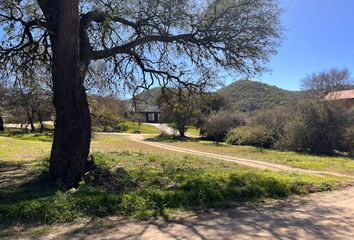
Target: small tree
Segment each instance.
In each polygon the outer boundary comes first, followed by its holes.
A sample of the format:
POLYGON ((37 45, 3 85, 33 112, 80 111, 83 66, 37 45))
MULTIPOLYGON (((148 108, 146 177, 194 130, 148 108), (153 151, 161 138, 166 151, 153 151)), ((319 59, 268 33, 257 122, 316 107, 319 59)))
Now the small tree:
POLYGON ((202 123, 203 121, 203 124, 201 130, 207 137, 213 140, 218 144, 219 142, 223 141, 229 131, 232 129, 245 124, 245 118, 243 114, 239 112, 233 112, 222 111, 218 112, 214 112, 207 116, 203 118, 202 123))
POLYGON ((342 142, 343 144, 346 130, 348 124, 345 112, 325 102, 321 102, 317 103, 313 101, 307 101, 299 104, 296 108, 293 119, 286 126, 285 136, 280 141, 279 146, 287 149, 299 151, 308 151, 317 154, 332 154, 334 150, 338 150, 343 149, 342 142))
POLYGON ((282 137, 284 136, 287 123, 291 120, 292 116, 291 109, 288 107, 278 107, 276 108, 258 111, 253 114, 254 115, 250 117, 250 126, 255 127, 262 126, 271 136, 274 142, 269 145, 271 145, 276 141, 277 141, 282 137))
POLYGON ((128 110, 124 103, 116 97, 111 95, 107 96, 90 95, 88 98, 93 126, 100 126, 106 129, 110 129, 120 131, 120 123, 126 119, 128 110))
POLYGON ((198 109, 198 105, 199 97, 200 93, 194 89, 189 91, 179 86, 179 88, 166 91, 163 90, 157 101, 160 109, 162 113, 162 121, 169 123, 171 127, 179 132, 180 137, 185 137, 185 133, 190 125, 196 121, 196 119, 200 113, 200 109, 198 109))
POLYGON ((141 126, 144 121, 145 123, 145 119, 146 120, 144 116, 138 113, 132 113, 132 117, 131 118, 134 123, 136 123, 136 125, 137 127, 135 132, 138 133, 142 132, 141 131, 141 126))

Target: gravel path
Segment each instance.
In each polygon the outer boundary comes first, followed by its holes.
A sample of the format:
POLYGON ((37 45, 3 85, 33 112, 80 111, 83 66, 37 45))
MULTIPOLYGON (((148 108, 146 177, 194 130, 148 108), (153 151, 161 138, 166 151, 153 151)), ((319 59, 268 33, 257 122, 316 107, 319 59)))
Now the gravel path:
POLYGON ((175 152, 179 152, 183 153, 209 157, 224 161, 237 163, 243 165, 256 168, 269 170, 274 171, 292 171, 309 174, 316 175, 330 175, 339 177, 343 177, 350 178, 354 179, 354 177, 344 174, 332 172, 324 171, 310 170, 292 167, 268 162, 243 158, 227 156, 218 154, 203 152, 195 150, 173 146, 157 142, 145 141, 144 136, 138 135, 130 135, 130 138, 134 141, 144 144, 163 149, 169 150, 175 152))

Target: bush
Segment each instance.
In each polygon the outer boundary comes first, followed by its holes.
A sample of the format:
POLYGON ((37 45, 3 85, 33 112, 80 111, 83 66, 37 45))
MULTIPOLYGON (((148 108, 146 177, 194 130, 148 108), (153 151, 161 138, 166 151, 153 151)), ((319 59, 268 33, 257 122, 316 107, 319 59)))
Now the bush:
POLYGON ((284 136, 277 145, 278 148, 299 151, 308 151, 317 154, 332 154, 336 150, 340 150, 344 149, 344 145, 342 144, 345 138, 346 129, 348 125, 348 119, 344 110, 333 107, 328 103, 324 102, 319 103, 313 102, 305 102, 301 103, 296 107, 294 116, 292 121, 289 122, 286 127, 284 136))
POLYGON ((344 143, 343 145, 345 146, 346 152, 347 150, 350 154, 354 155, 354 126, 350 127, 346 130, 346 131, 344 139, 344 143))
POLYGON ((233 112, 222 111, 215 113, 211 113, 211 114, 203 118, 202 121, 201 133, 211 139, 217 142, 217 143, 223 141, 227 134, 230 129, 240 126, 245 124, 245 117, 242 113, 238 112, 233 112))
POLYGON ((279 108, 275 108, 267 110, 262 110, 255 113, 250 119, 250 125, 253 126, 261 126, 267 130, 271 135, 275 142, 276 141, 277 141, 284 136, 286 125, 288 121, 292 119, 290 108, 282 107, 277 107, 279 108))
POLYGON ((103 132, 123 132, 128 130, 128 126, 126 124, 120 123, 120 124, 112 126, 104 126, 103 128, 103 132))
POLYGON ((254 146, 260 148, 267 148, 271 147, 274 141, 274 138, 273 138, 271 133, 265 128, 261 126, 256 126, 252 127, 248 126, 243 126, 230 130, 226 138, 226 142, 230 144, 237 145, 247 145, 254 146))

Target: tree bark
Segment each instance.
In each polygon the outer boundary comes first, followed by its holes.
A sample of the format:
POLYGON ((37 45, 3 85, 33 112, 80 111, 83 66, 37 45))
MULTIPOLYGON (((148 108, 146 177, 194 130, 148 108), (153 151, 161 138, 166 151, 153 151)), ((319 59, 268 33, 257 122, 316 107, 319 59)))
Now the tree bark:
POLYGON ((0 132, 3 132, 4 130, 4 124, 2 116, 0 116, 0 132))
POLYGON ((53 78, 54 104, 56 112, 56 118, 54 136, 50 161, 50 175, 55 180, 59 180, 69 187, 77 186, 78 183, 86 170, 86 165, 90 147, 91 133, 91 122, 86 92, 84 87, 85 69, 87 69, 88 62, 81 63, 80 54, 80 27, 79 0, 59 0, 55 8, 46 14, 46 18, 57 20, 57 25, 52 24, 56 36, 51 36, 51 40, 53 48, 53 64, 52 68, 53 74, 53 78), (55 11, 56 17, 51 15, 55 11))
POLYGON ((37 114, 40 125, 40 132, 43 133, 44 129, 44 125, 42 115, 38 110, 37 114))
POLYGON ((34 115, 32 110, 32 113, 28 113, 28 119, 31 129, 31 133, 34 133, 36 130, 34 122, 34 115))
POLYGON ((179 132, 180 137, 185 138, 186 137, 185 134, 185 128, 181 128, 180 127, 179 132))

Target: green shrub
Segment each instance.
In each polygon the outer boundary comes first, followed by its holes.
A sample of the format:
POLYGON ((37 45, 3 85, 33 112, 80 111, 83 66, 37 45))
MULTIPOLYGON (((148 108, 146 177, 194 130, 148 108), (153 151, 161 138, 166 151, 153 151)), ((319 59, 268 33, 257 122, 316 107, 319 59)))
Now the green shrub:
POLYGON ((229 130, 231 129, 245 124, 245 117, 243 113, 235 111, 233 112, 223 111, 219 111, 221 112, 211 113, 210 115, 206 116, 202 119, 202 122, 201 133, 211 139, 217 142, 217 143, 223 141, 225 138, 229 130))
POLYGON ((113 126, 109 126, 109 125, 103 127, 103 132, 124 132, 128 130, 128 126, 127 125, 123 123, 120 123, 113 126))
POLYGON ((250 118, 250 126, 261 126, 265 128, 271 135, 274 140, 274 141, 278 141, 284 135, 285 131, 286 125, 292 117, 291 109, 288 107, 276 107, 278 108, 274 108, 266 110, 261 110, 254 113, 250 118))
POLYGON ((268 130, 261 126, 256 126, 252 127, 248 126, 242 126, 229 131, 229 132, 226 138, 226 142, 230 144, 237 145, 248 145, 257 147, 262 148, 266 148, 271 147, 274 141, 274 139, 271 134, 268 130))
POLYGON ((344 138, 344 144, 346 151, 347 151, 351 154, 354 155, 354 126, 347 128, 346 131, 344 138))
POLYGON ((343 142, 345 137, 346 129, 348 125, 348 119, 344 110, 340 108, 336 108, 325 102, 319 102, 309 101, 300 103, 295 109, 295 113, 293 118, 286 126, 284 137, 277 143, 277 147, 282 149, 298 151, 308 151, 317 154, 331 154, 336 150, 344 150, 343 142))

